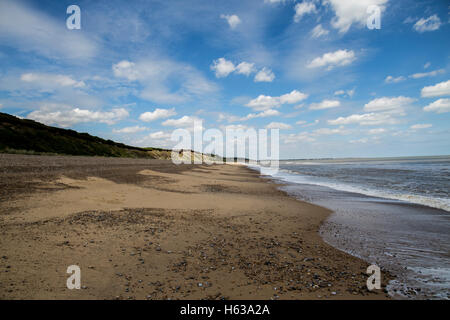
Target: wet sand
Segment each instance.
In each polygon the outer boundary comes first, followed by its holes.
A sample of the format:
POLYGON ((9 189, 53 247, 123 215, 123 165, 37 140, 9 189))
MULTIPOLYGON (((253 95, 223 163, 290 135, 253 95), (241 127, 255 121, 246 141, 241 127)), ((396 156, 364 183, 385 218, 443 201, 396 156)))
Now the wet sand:
MULTIPOLYGON (((369 293, 366 287, 366 262, 334 248, 321 239, 318 230, 331 211, 290 197, 275 184, 242 165, 174 165, 170 161, 81 157, 61 157, 0 155, 0 299, 387 299, 384 289, 369 293), (81 290, 69 290, 66 286, 68 265, 78 265, 81 269, 81 290)), ((383 272, 382 282, 383 288, 389 276, 383 272)))

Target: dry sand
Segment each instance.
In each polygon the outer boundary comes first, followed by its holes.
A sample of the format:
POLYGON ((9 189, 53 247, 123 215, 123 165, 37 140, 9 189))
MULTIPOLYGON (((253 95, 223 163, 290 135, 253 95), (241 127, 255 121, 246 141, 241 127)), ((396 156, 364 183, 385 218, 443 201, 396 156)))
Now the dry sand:
MULTIPOLYGON (((367 263, 334 248, 323 242, 318 233, 321 222, 330 214, 329 210, 291 198, 277 189, 277 185, 245 167, 233 165, 174 165, 169 161, 74 157, 60 157, 0 155, 0 299, 374 299, 387 299, 385 291, 370 292, 366 289, 367 263), (80 265, 82 290, 69 290, 66 286, 68 265, 80 265)), ((388 275, 383 273, 382 284, 386 284, 388 275)))

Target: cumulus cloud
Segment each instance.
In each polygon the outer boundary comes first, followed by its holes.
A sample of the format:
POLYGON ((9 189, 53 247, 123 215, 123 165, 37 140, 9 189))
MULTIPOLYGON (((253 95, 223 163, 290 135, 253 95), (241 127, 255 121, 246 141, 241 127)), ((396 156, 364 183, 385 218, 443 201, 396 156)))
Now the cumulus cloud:
POLYGON ((311 34, 312 38, 317 38, 328 35, 329 33, 329 31, 323 28, 321 24, 318 24, 317 26, 312 29, 311 34))
POLYGON ((256 82, 272 82, 275 78, 275 74, 269 69, 265 67, 262 69, 255 75, 254 80, 256 82))
POLYGON ((173 147, 174 143, 171 139, 171 132, 157 131, 151 133, 147 135, 141 139, 135 142, 135 144, 144 147, 153 146, 151 147, 156 147, 169 148, 173 147))
POLYGON ((369 112, 364 114, 355 114, 345 117, 341 117, 332 120, 328 120, 328 123, 332 125, 346 125, 350 124, 369 125, 378 125, 395 124, 399 122, 397 118, 405 115, 405 108, 410 104, 416 100, 408 97, 398 96, 400 97, 383 97, 374 99, 364 105, 364 111, 369 112))
POLYGON ((340 117, 336 119, 332 120, 328 120, 328 123, 332 125, 345 125, 350 124, 369 125, 392 124, 397 123, 397 120, 387 113, 369 113, 365 114, 355 114, 345 117, 340 117))
POLYGON ((413 26, 413 29, 420 33, 426 32, 429 31, 434 31, 439 29, 442 23, 440 19, 437 15, 433 15, 427 18, 422 18, 416 22, 413 26))
POLYGON ((401 114, 404 113, 404 108, 410 104, 415 101, 415 99, 402 96, 397 97, 385 97, 374 99, 367 103, 364 107, 364 111, 369 112, 385 112, 401 114))
POLYGON ((210 68, 214 71, 217 78, 221 78, 226 77, 233 72, 238 74, 242 74, 248 76, 252 73, 255 72, 255 68, 254 63, 244 62, 239 63, 237 66, 232 62, 224 58, 220 58, 214 61, 210 68))
POLYGON ((428 86, 424 87, 421 91, 421 96, 424 97, 430 97, 445 96, 450 95, 450 80, 443 82, 437 84, 433 86, 428 86))
POLYGON ((308 14, 316 12, 316 7, 314 3, 309 1, 303 1, 303 2, 296 4, 294 8, 295 12, 294 19, 295 22, 299 22, 305 14, 308 14))
POLYGON ((450 112, 450 99, 439 99, 435 101, 423 108, 424 111, 429 112, 443 113, 450 112))
POLYGON ((242 62, 236 66, 236 73, 241 74, 243 74, 247 76, 254 72, 255 71, 254 64, 255 63, 242 62))
POLYGON ((231 29, 235 29, 241 22, 240 18, 236 15, 226 15, 222 14, 220 17, 223 19, 225 19, 228 23, 231 29))
POLYGON ((170 139, 171 137, 171 133, 166 132, 162 131, 158 131, 149 134, 149 137, 156 140, 161 140, 170 139))
POLYGON ((57 125, 63 127, 68 127, 80 123, 94 122, 105 123, 109 125, 115 124, 115 123, 128 117, 129 115, 128 111, 123 108, 115 108, 108 111, 92 111, 87 109, 73 108, 66 106, 56 106, 44 107, 38 110, 33 111, 26 117, 48 125, 57 125))
POLYGON ((132 133, 136 133, 141 132, 147 130, 147 128, 146 127, 136 126, 132 126, 130 127, 126 127, 119 129, 113 129, 113 132, 116 133, 125 133, 127 134, 132 133))
POLYGON ((218 59, 213 61, 213 63, 211 66, 211 70, 213 70, 214 71, 217 78, 227 77, 229 74, 235 71, 235 66, 233 62, 229 61, 224 58, 220 58, 218 59))
POLYGON ((360 26, 365 26, 368 16, 367 12, 367 8, 372 5, 377 5, 383 13, 384 12, 388 0, 356 0, 352 1, 348 0, 344 1, 340 0, 325 0, 324 3, 329 4, 335 13, 335 17, 332 19, 331 24, 333 28, 338 29, 340 33, 345 33, 351 28, 352 24, 356 24, 360 26))
POLYGON ((432 124, 416 124, 409 127, 414 130, 420 129, 424 129, 432 127, 432 124))
POLYGON ((274 108, 278 108, 283 104, 292 104, 297 103, 307 98, 309 95, 296 90, 294 90, 289 93, 281 96, 276 97, 261 95, 247 103, 246 106, 251 108, 256 111, 262 111, 274 108))
POLYGON ((154 120, 161 119, 171 117, 171 116, 176 115, 175 109, 174 108, 170 109, 164 109, 156 108, 154 111, 142 113, 139 117, 139 119, 145 122, 156 121, 154 120))
POLYGON ((345 66, 350 64, 356 59, 353 50, 338 50, 334 52, 330 52, 326 53, 320 57, 317 57, 310 62, 307 66, 309 68, 327 67, 327 70, 330 70, 338 66, 345 66))
POLYGON ((199 118, 194 116, 184 116, 178 119, 169 119, 163 122, 162 123, 163 126, 170 126, 174 127, 192 129, 192 128, 197 129, 201 128, 202 124, 202 119, 199 118))
POLYGON ((239 119, 239 120, 244 121, 256 118, 261 118, 280 115, 280 112, 277 110, 271 109, 270 109, 257 113, 251 113, 244 117, 239 119))
POLYGON ((340 101, 336 100, 324 100, 318 103, 314 103, 310 104, 309 109, 312 110, 319 110, 332 108, 339 107, 340 105, 340 101))
POLYGON ((280 122, 271 122, 265 127, 268 129, 283 129, 287 130, 292 128, 292 126, 288 124, 280 122))

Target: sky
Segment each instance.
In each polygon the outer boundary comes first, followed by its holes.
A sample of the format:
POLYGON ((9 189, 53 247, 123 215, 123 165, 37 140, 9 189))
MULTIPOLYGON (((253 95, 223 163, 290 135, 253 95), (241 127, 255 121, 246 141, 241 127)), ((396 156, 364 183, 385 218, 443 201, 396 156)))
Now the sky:
POLYGON ((280 129, 280 159, 303 158, 415 156, 450 154, 450 2, 443 0, 430 1, 394 0, 319 0, 297 1, 292 0, 162 1, 46 1, 1 0, 0 5, 0 111, 54 126, 72 129, 131 145, 145 147, 172 147, 171 134, 177 128, 192 128, 194 121, 202 121, 203 128, 280 129), (80 7, 80 29, 67 29, 69 5, 80 7), (380 28, 369 28, 366 21, 376 22, 372 5, 380 11, 380 28))

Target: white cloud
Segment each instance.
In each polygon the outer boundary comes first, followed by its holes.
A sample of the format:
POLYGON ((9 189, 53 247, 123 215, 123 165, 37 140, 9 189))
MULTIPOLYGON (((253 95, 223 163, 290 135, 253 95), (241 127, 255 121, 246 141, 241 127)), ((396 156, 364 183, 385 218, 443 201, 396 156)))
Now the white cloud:
POLYGON ((213 61, 213 65, 211 65, 211 69, 215 72, 216 77, 219 78, 226 77, 235 70, 235 66, 234 65, 231 61, 229 61, 224 58, 220 58, 218 59, 213 61))
POLYGON ((430 77, 445 73, 445 69, 440 69, 438 70, 431 71, 429 72, 421 73, 417 73, 410 75, 410 79, 411 78, 417 79, 425 77, 430 77))
POLYGON ((365 105, 363 109, 369 113, 361 114, 354 114, 346 117, 342 117, 332 120, 328 120, 328 124, 337 125, 357 124, 362 125, 379 125, 394 124, 398 123, 397 116, 405 116, 405 107, 415 101, 415 99, 407 97, 400 96, 398 97, 385 97, 373 99, 365 105))
POLYGON ((247 76, 254 72, 255 71, 254 67, 254 63, 242 62, 236 66, 236 73, 241 74, 243 74, 247 76))
POLYGON ((340 33, 344 33, 348 31, 352 24, 356 24, 360 26, 365 26, 368 16, 367 12, 367 8, 371 5, 377 5, 383 13, 385 9, 385 5, 389 0, 326 0, 323 3, 330 4, 335 13, 335 17, 332 19, 331 24, 334 28, 339 30, 340 33))
POLYGON ((346 91, 344 90, 338 90, 334 92, 334 95, 338 95, 351 97, 354 95, 355 91, 355 89, 350 89, 346 91))
POLYGON ((347 94, 350 98, 351 97, 354 95, 355 91, 355 89, 349 89, 351 90, 347 90, 347 94))
POLYGON ((139 146, 146 147, 150 146, 154 147, 169 148, 169 149, 173 147, 175 143, 171 140, 171 133, 162 131, 156 131, 158 132, 154 132, 147 135, 141 139, 136 141, 134 144, 139 146))
POLYGON ((416 22, 413 26, 413 27, 417 32, 421 33, 429 31, 434 31, 439 29, 441 25, 441 21, 439 17, 435 14, 427 18, 426 19, 422 18, 416 22))
POLYGON ((244 121, 249 120, 255 118, 261 118, 265 117, 276 116, 280 115, 280 112, 276 110, 272 109, 268 109, 258 113, 251 113, 244 117, 239 119, 239 120, 244 121))
POLYGON ((348 141, 353 144, 358 143, 362 143, 364 144, 369 142, 369 139, 367 138, 359 138, 361 139, 352 140, 348 141))
POLYGON ((421 91, 421 96, 424 97, 430 97, 445 96, 450 95, 450 80, 443 82, 437 84, 433 86, 428 86, 424 87, 421 91))
POLYGON ((307 98, 308 95, 296 90, 294 90, 290 92, 290 93, 282 95, 279 98, 280 103, 283 104, 292 104, 297 103, 307 98))
POLYGON ((303 16, 303 15, 312 13, 316 12, 316 8, 314 2, 304 1, 303 2, 296 4, 294 8, 295 12, 294 19, 295 22, 299 22, 303 16))
POLYGON ((268 129, 282 129, 287 130, 292 128, 292 126, 288 124, 279 122, 271 122, 265 127, 268 129))
POLYGON ((226 77, 230 74, 234 72, 238 74, 243 74, 247 76, 256 71, 255 70, 254 63, 244 62, 239 63, 236 67, 234 63, 224 58, 220 58, 214 61, 210 68, 214 71, 217 78, 221 78, 226 77))
POLYGON ((323 28, 321 24, 318 24, 317 26, 313 28, 311 32, 311 36, 314 38, 317 38, 328 35, 329 33, 329 31, 323 28))
POLYGON ((425 62, 424 69, 427 69, 431 64, 432 63, 428 62, 426 64, 425 62))
POLYGON ((336 119, 332 120, 328 120, 328 123, 332 125, 342 125, 353 124, 368 125, 393 124, 397 123, 396 119, 391 116, 393 115, 386 113, 369 113, 365 114, 354 114, 347 117, 340 117, 336 119))
POLYGON ((167 118, 171 116, 176 115, 175 109, 174 108, 170 109, 163 109, 157 108, 154 110, 155 111, 142 113, 139 117, 140 120, 147 122, 153 121, 159 119, 167 118))
POLYGON ((121 129, 113 129, 113 132, 116 133, 136 133, 141 132, 147 130, 147 128, 145 127, 137 126, 134 126, 130 127, 125 127, 121 129))
POLYGON ((404 113, 404 108, 416 100, 408 97, 398 96, 400 97, 392 97, 394 98, 386 97, 378 98, 374 99, 367 103, 364 107, 364 111, 369 112, 385 112, 401 114, 404 113))
POLYGON ((113 64, 112 68, 115 76, 125 78, 131 81, 135 81, 139 78, 139 74, 138 71, 135 66, 135 63, 125 60, 123 60, 116 64, 113 64))
POLYGON ((350 132, 347 130, 342 126, 341 127, 332 129, 330 128, 322 128, 314 130, 313 133, 315 135, 326 135, 343 134, 347 134, 350 132))
POLYGON ((429 112, 443 113, 450 112, 450 99, 439 99, 435 101, 426 106, 423 110, 429 112))
POLYGON ((375 134, 380 134, 386 132, 386 129, 382 128, 374 128, 376 129, 372 129, 368 130, 368 133, 372 135, 375 134))
POLYGON ((304 120, 300 120, 296 122, 296 124, 301 126, 304 127, 308 127, 316 125, 319 123, 319 120, 315 120, 314 122, 308 123, 308 122, 304 120))
POLYGON ((68 76, 64 75, 57 74, 35 73, 26 73, 21 75, 20 79, 25 82, 29 83, 33 83, 44 89, 48 89, 52 90, 58 87, 69 87, 80 88, 85 87, 85 83, 82 81, 77 81, 68 76))
POLYGON ((394 77, 389 75, 389 76, 386 77, 385 82, 388 83, 397 83, 405 80, 406 78, 402 76, 396 77, 394 77))
POLYGON ((226 19, 231 29, 235 29, 241 22, 240 18, 236 15, 226 15, 222 14, 220 17, 223 19, 226 19))
POLYGON ((306 132, 303 132, 299 133, 284 135, 282 137, 284 143, 289 144, 301 142, 314 142, 315 140, 314 138, 310 136, 311 135, 306 132))
POLYGON ((132 62, 125 60, 113 65, 112 68, 115 76, 119 78, 123 78, 129 81, 137 81, 143 88, 139 93, 140 98, 158 103, 181 103, 196 98, 209 97, 218 90, 217 86, 208 80, 195 68, 187 64, 174 61, 164 58, 153 57, 136 62, 132 62))
POLYGON ((40 11, 36 10, 24 5, 18 1, 2 0, 0 3, 0 42, 14 47, 21 51, 27 52, 32 51, 52 59, 55 58, 83 59, 95 56, 98 50, 97 45, 87 37, 85 35, 86 33, 69 30, 64 26, 64 16, 62 21, 60 18, 56 19, 40 11))
POLYGON ((409 127, 414 130, 420 129, 424 129, 432 127, 432 124, 416 124, 409 127))
POLYGON ((109 125, 115 124, 115 123, 128 117, 129 115, 128 111, 123 108, 116 108, 109 111, 93 111, 85 109, 76 108, 72 108, 68 106, 56 106, 44 107, 38 110, 36 110, 28 114, 27 118, 49 125, 58 125, 62 127, 67 127, 79 123, 94 122, 105 123, 109 125))
POLYGON ((203 120, 194 116, 184 116, 178 119, 169 119, 163 122, 162 125, 164 126, 168 126, 184 128, 189 128, 194 127, 194 123, 198 128, 203 120))
POLYGON ((334 52, 330 52, 326 53, 320 57, 317 57, 310 62, 307 66, 309 68, 325 67, 329 70, 337 66, 345 66, 350 64, 356 59, 353 50, 338 50, 334 52))
POLYGON ((246 106, 247 106, 257 111, 261 111, 269 109, 276 107, 279 107, 281 104, 279 100, 279 97, 275 97, 269 96, 261 95, 247 103, 246 106))
POLYGON ((171 137, 171 133, 160 131, 156 131, 158 132, 154 132, 148 135, 152 139, 159 140, 163 140, 170 139, 171 137))
POLYGON ((237 116, 221 113, 218 114, 218 120, 216 121, 220 122, 224 121, 224 120, 228 122, 235 122, 240 120, 241 118, 237 116))
POLYGON ((310 104, 309 109, 312 110, 319 110, 332 108, 339 107, 340 105, 340 101, 336 100, 324 100, 318 103, 314 103, 310 104))
POLYGON ((246 130, 250 128, 249 126, 241 124, 234 124, 232 125, 223 126, 220 128, 224 131, 229 130, 246 130))
POLYGON ((255 75, 254 80, 256 82, 272 82, 275 78, 275 76, 273 72, 269 69, 265 67, 262 69, 255 75))
POLYGON ((278 97, 276 97, 261 95, 247 103, 246 106, 251 108, 256 111, 262 111, 274 108, 278 108, 283 104, 292 104, 297 103, 307 98, 309 95, 296 90, 294 90, 289 93, 278 97))

